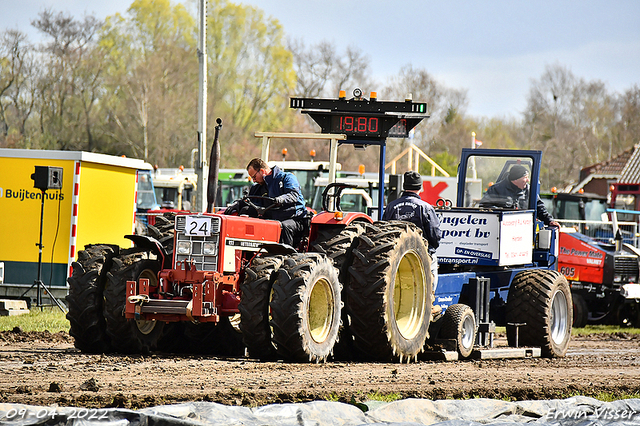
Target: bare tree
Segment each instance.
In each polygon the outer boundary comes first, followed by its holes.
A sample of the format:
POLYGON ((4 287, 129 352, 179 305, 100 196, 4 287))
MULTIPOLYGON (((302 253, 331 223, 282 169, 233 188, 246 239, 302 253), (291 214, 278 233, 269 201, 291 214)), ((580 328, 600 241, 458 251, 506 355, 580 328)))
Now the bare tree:
POLYGON ((85 16, 83 20, 77 20, 70 16, 61 12, 56 14, 49 9, 40 13, 38 18, 31 24, 48 37, 41 47, 41 60, 46 71, 41 80, 39 89, 40 99, 40 118, 44 147, 53 147, 65 149, 85 149, 92 152, 96 147, 95 133, 99 115, 95 112, 102 89, 101 75, 104 62, 101 58, 101 52, 97 47, 95 37, 103 23, 93 16, 85 16))
POLYGON ((564 186, 577 178, 582 167, 600 162, 618 154, 619 148, 614 147, 613 130, 615 126, 615 98, 608 92, 604 83, 598 80, 587 82, 574 76, 570 70, 560 65, 548 66, 540 79, 532 81, 527 108, 524 114, 524 127, 527 133, 529 146, 545 151, 545 166, 554 171, 549 176, 549 182, 542 182, 552 186, 564 186))
POLYGON ((616 148, 621 151, 634 145, 640 143, 640 86, 635 85, 617 97, 617 109, 619 116, 616 126, 616 148))
POLYGON ((374 87, 369 68, 369 58, 356 47, 348 47, 344 54, 340 54, 333 43, 325 41, 307 47, 302 40, 288 39, 288 48, 292 51, 297 80, 296 95, 303 97, 336 97, 340 90, 344 90, 349 93, 357 87, 365 91, 374 87))
POLYGON ((431 156, 443 152, 447 152, 454 156, 459 157, 460 149, 465 142, 464 133, 470 134, 471 130, 467 130, 465 114, 467 103, 467 95, 465 90, 459 90, 448 88, 440 83, 425 69, 416 69, 410 64, 403 67, 398 75, 392 77, 382 92, 385 98, 394 99, 404 99, 410 94, 413 100, 417 102, 427 102, 430 117, 422 121, 416 128, 412 139, 401 141, 391 144, 390 152, 401 151, 409 141, 415 144, 431 156))
POLYGON ((37 72, 39 68, 35 66, 33 46, 29 43, 25 34, 15 30, 6 30, 0 37, 0 143, 6 146, 14 146, 23 142, 26 135, 26 123, 31 114, 34 104, 34 90, 37 72), (15 130, 10 134, 10 127, 15 130))

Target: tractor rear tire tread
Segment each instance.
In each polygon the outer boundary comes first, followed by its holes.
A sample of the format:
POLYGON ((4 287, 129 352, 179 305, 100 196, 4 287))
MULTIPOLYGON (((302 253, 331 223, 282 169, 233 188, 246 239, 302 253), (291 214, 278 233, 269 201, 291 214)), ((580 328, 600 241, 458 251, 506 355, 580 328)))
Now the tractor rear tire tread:
MULTIPOLYGON (((322 253, 326 255, 332 260, 334 265, 339 270, 339 280, 343 287, 342 301, 346 300, 345 288, 347 287, 349 279, 348 269, 351 265, 353 260, 352 252, 358 243, 358 237, 364 233, 371 224, 363 221, 356 221, 342 228, 337 235, 335 229, 331 229, 330 238, 325 238, 320 227, 318 238, 312 243, 312 251, 322 253)), ((341 326, 339 331, 338 340, 334 348, 334 360, 353 360, 353 338, 349 329, 350 319, 348 307, 344 306, 342 310, 341 326)))
POLYGON ((104 316, 106 320, 106 332, 111 339, 114 349, 120 353, 148 353, 157 349, 163 334, 164 322, 157 321, 151 332, 144 334, 139 332, 135 320, 125 318, 124 314, 126 303, 126 282, 130 280, 138 281, 139 275, 148 268, 157 273, 160 268, 159 261, 150 259, 148 253, 139 251, 135 252, 127 251, 113 259, 113 265, 107 275, 107 281, 104 294, 105 299, 104 310, 104 316))
POLYGON ((275 274, 283 262, 284 256, 263 256, 256 257, 245 271, 245 279, 241 286, 242 296, 238 306, 241 316, 240 328, 242 332, 242 337, 250 357, 265 360, 272 360, 277 358, 275 347, 273 346, 271 333, 269 307, 272 287, 276 278, 275 274))
POLYGON ((367 229, 366 233, 360 236, 358 247, 353 250, 353 263, 349 269, 350 280, 346 290, 346 305, 351 316, 351 329, 354 336, 354 346, 362 359, 387 362, 391 360, 407 361, 416 357, 421 350, 428 335, 428 330, 431 317, 431 291, 430 258, 426 241, 422 237, 421 232, 413 223, 394 221, 392 222, 377 222, 367 229), (397 270, 404 256, 411 251, 421 260, 422 274, 425 278, 424 300, 418 301, 423 304, 422 323, 414 336, 408 339, 404 338, 397 327, 394 313, 389 314, 393 309, 393 292, 397 270))
POLYGON ((68 278, 69 290, 66 300, 69 311, 66 316, 70 324, 69 334, 73 337, 75 347, 86 353, 108 353, 111 349, 111 342, 105 331, 106 325, 103 313, 103 293, 104 285, 102 271, 109 258, 113 253, 113 247, 106 245, 91 245, 78 252, 78 260, 72 263, 72 276, 68 278))
POLYGON ((582 328, 587 324, 589 311, 587 310, 589 309, 587 303, 581 295, 576 293, 572 293, 573 307, 573 328, 582 328))
POLYGON ((273 298, 270 304, 272 314, 271 323, 273 331, 273 338, 278 354, 288 361, 299 362, 324 362, 332 354, 338 335, 342 305, 341 298, 341 286, 338 279, 338 272, 329 258, 319 253, 305 253, 295 255, 284 260, 283 264, 278 271, 276 281, 273 286, 273 298), (324 334, 322 342, 314 340, 309 320, 313 313, 310 309, 311 299, 316 286, 321 280, 327 284, 329 306, 325 306, 327 314, 324 318, 324 334))

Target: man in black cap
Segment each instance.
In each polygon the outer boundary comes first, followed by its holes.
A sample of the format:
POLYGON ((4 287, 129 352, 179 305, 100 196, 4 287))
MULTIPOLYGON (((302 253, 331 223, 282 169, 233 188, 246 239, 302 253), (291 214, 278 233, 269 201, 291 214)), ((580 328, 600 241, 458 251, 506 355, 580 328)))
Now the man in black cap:
POLYGON ((402 220, 411 222, 418 226, 423 231, 423 235, 429 243, 429 253, 432 257, 431 270, 433 277, 433 289, 434 293, 437 285, 437 270, 438 266, 435 252, 438 247, 441 236, 440 223, 433 207, 428 203, 420 198, 419 194, 423 188, 421 175, 414 171, 409 171, 404 174, 403 187, 403 192, 399 198, 389 203, 386 208, 383 215, 383 220, 402 220))
MULTIPOLYGON (((480 207, 492 207, 518 209, 527 209, 529 200, 529 172, 527 168, 520 164, 516 164, 509 169, 508 178, 490 186, 480 201, 480 207)), ((545 223, 545 225, 558 228, 560 225, 555 221, 547 210, 539 195, 536 202, 537 218, 545 223)))

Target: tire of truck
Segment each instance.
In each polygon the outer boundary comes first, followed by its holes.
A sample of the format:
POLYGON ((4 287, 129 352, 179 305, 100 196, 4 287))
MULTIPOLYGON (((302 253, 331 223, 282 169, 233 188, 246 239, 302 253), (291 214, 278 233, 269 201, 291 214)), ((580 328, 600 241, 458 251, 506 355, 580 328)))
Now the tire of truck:
POLYGON ((507 335, 509 345, 514 346, 516 338, 516 327, 508 325, 512 323, 527 324, 519 327, 519 346, 541 347, 542 357, 564 357, 569 345, 573 319, 573 306, 570 289, 566 279, 559 271, 547 270, 529 270, 518 273, 515 277, 508 294, 506 307, 507 335))
POLYGON ((430 271, 431 258, 428 253, 428 244, 417 227, 409 222, 394 221, 385 223, 378 222, 364 234, 360 235, 358 247, 353 250, 353 265, 349 268, 350 278, 346 293, 347 297, 346 303, 351 317, 351 328, 354 338, 354 346, 364 359, 387 362, 392 360, 405 361, 416 359, 427 338, 431 319, 432 299, 432 279, 430 271))
POLYGON ((185 324, 184 335, 188 342, 188 353, 204 354, 228 357, 236 357, 244 355, 244 347, 242 335, 239 330, 234 327, 232 323, 232 318, 228 316, 223 316, 218 323, 194 323, 190 322, 185 324))
POLYGON ((342 308, 341 295, 341 287, 338 277, 338 272, 331 260, 324 255, 316 253, 305 253, 286 258, 277 273, 277 279, 273 286, 273 296, 270 304, 273 339, 278 354, 286 360, 294 362, 324 362, 331 355, 338 336, 342 308))
POLYGON ((631 300, 627 301, 623 301, 620 306, 616 314, 617 323, 620 327, 625 328, 633 327, 635 328, 640 327, 640 302, 637 300, 631 300))
POLYGON ((580 328, 584 327, 587 323, 588 319, 588 306, 586 302, 582 296, 576 293, 572 293, 573 309, 573 328, 580 328))
POLYGON ((68 309, 66 316, 70 324, 69 334, 73 337, 75 347, 85 353, 108 353, 111 349, 111 342, 106 333, 106 325, 103 313, 103 293, 105 276, 101 275, 103 268, 114 251, 112 246, 104 245, 90 245, 78 252, 78 260, 72 263, 72 276, 68 278, 69 292, 66 298, 68 309))
MULTIPOLYGON (((341 227, 339 233, 332 226, 328 229, 324 230, 325 227, 319 227, 318 236, 311 244, 311 251, 325 254, 333 261, 333 265, 339 270, 339 280, 343 287, 342 296, 342 301, 346 300, 345 288, 347 287, 349 279, 348 269, 351 265, 352 261, 352 250, 358 243, 357 237, 365 232, 367 228, 373 226, 367 222, 363 222, 356 221, 345 227, 341 227)), ((334 348, 334 359, 339 360, 349 360, 353 359, 353 338, 349 327, 350 321, 350 317, 347 306, 343 306, 341 317, 341 325, 339 330, 338 339, 334 348)))
POLYGON ((459 354, 462 359, 468 358, 472 353, 476 338, 477 327, 475 317, 472 308, 464 304, 455 304, 448 307, 445 312, 442 319, 442 324, 438 338, 445 339, 454 339, 456 342, 456 346, 459 354))
POLYGON ((127 319, 124 315, 126 304, 126 281, 137 281, 141 278, 148 278, 150 287, 158 285, 157 275, 161 266, 159 260, 151 259, 148 253, 132 249, 113 258, 113 265, 107 276, 104 294, 105 299, 104 308, 104 316, 106 320, 106 333, 110 337, 114 350, 120 353, 128 353, 133 354, 140 353, 144 354, 158 349, 158 344, 164 334, 165 323, 161 321, 127 319))
POLYGON ((250 357, 263 360, 272 360, 277 357, 275 348, 272 341, 272 332, 270 324, 270 303, 272 295, 272 287, 276 277, 276 272, 283 262, 284 256, 263 256, 254 258, 252 262, 245 270, 245 278, 240 287, 242 292, 241 298, 238 307, 241 317, 239 326, 244 344, 247 348, 250 357))

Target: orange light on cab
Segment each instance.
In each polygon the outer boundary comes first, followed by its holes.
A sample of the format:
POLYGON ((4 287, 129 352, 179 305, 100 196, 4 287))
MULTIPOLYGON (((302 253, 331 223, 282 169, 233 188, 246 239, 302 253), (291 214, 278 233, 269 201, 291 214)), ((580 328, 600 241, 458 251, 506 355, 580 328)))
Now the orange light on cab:
POLYGON ((285 159, 288 153, 288 152, 287 148, 283 148, 281 152, 282 154, 283 159, 285 159))
POLYGON ((371 92, 370 95, 370 100, 372 101, 376 101, 377 99, 377 92, 371 92))
POLYGON ((358 171, 360 175, 364 175, 365 171, 365 166, 364 164, 360 164, 358 167, 358 171))
POLYGON ((310 150, 309 154, 312 159, 314 159, 316 155, 316 151, 313 149, 311 150, 310 150))
POLYGON ((334 212, 334 219, 338 221, 344 220, 343 219, 343 212, 341 211, 338 211, 334 212))
POLYGON ((610 185, 609 189, 612 193, 613 192, 615 188, 614 185, 610 185))
POLYGON ((340 90, 339 93, 339 99, 342 100, 346 98, 346 91, 344 90, 340 90))
POLYGON ((557 187, 552 187, 551 190, 552 193, 557 193, 557 187))
POLYGON ((582 187, 581 190, 580 188, 578 192, 581 194, 585 193, 584 192, 584 190, 582 187))

